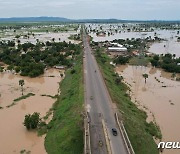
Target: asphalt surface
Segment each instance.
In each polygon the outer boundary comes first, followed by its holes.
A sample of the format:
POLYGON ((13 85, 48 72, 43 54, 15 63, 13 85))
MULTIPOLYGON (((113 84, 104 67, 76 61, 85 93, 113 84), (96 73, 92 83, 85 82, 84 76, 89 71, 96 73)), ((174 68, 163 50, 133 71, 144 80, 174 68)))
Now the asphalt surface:
POLYGON ((94 56, 91 49, 89 45, 88 39, 86 34, 84 32, 83 36, 84 54, 84 65, 85 87, 85 92, 86 106, 87 110, 89 113, 90 120, 90 124, 91 144, 92 154, 106 154, 107 150, 105 144, 105 139, 103 130, 102 125, 102 117, 105 121, 105 122, 108 132, 108 134, 112 151, 113 154, 125 154, 128 152, 127 151, 115 120, 114 113, 114 111, 112 107, 112 102, 101 74, 94 56), (111 129, 116 128, 118 132, 118 136, 113 136, 111 129), (99 145, 99 141, 103 143, 103 147, 99 145))

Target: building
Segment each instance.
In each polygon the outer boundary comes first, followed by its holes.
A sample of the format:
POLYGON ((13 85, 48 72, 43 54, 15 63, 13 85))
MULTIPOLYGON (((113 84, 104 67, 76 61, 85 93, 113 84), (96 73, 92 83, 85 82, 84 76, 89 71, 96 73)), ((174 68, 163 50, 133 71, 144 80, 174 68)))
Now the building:
POLYGON ((126 52, 127 50, 127 48, 125 47, 108 47, 108 51, 111 52, 126 52))
POLYGON ((116 43, 110 43, 110 47, 109 45, 108 50, 109 54, 113 56, 113 57, 119 55, 126 55, 127 53, 127 48, 120 44, 116 43))

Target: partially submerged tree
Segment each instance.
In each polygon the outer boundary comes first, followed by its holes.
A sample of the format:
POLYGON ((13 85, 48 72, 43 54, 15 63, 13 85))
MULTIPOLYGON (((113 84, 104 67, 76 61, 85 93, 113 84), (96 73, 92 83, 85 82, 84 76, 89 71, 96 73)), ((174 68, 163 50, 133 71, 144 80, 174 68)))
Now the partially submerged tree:
POLYGON ((143 76, 145 80, 145 85, 146 83, 146 79, 148 78, 148 74, 143 74, 143 76))
POLYGON ((25 127, 29 130, 32 129, 36 129, 37 128, 40 121, 40 115, 39 117, 40 114, 36 112, 35 111, 32 115, 28 114, 29 115, 25 115, 24 123, 23 123, 25 127))
POLYGON ((118 86, 120 84, 123 79, 123 77, 121 76, 117 76, 115 80, 115 82, 118 86))
POLYGON ((24 80, 19 80, 19 85, 21 86, 22 94, 23 96, 23 87, 25 83, 24 80))

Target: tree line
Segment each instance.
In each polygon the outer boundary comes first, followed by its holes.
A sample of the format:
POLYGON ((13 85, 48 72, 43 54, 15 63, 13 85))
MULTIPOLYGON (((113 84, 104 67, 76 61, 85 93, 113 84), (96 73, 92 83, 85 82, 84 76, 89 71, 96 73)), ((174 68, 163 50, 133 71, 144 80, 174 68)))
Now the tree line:
POLYGON ((80 45, 71 44, 69 41, 69 43, 63 42, 51 42, 47 41, 46 43, 40 43, 40 42, 35 45, 30 43, 18 44, 16 47, 14 41, 10 41, 6 42, 1 40, 0 45, 0 60, 8 65, 8 69, 10 70, 14 70, 18 73, 19 73, 23 76, 27 76, 34 77, 38 76, 44 73, 44 69, 47 67, 52 67, 57 65, 61 65, 65 66, 70 67, 73 65, 73 60, 77 54, 78 55, 80 52, 80 45))

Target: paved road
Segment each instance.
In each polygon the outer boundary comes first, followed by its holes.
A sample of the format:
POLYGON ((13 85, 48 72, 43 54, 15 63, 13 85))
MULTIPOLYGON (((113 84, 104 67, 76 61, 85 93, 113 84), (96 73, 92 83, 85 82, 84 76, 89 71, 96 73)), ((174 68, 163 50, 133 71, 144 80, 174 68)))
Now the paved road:
POLYGON ((104 119, 106 124, 110 141, 112 152, 114 154, 126 154, 127 152, 123 141, 114 117, 114 112, 109 94, 104 83, 104 81, 98 67, 97 63, 89 45, 88 39, 85 33, 83 34, 84 56, 84 64, 85 86, 85 91, 86 106, 90 116, 90 126, 91 140, 91 144, 92 154, 106 154, 107 150, 105 145, 105 141, 103 131, 101 120, 104 119), (113 136, 111 130, 112 128, 116 128, 118 131, 118 136, 113 136), (101 148, 98 144, 99 140, 103 141, 103 145, 101 148))

